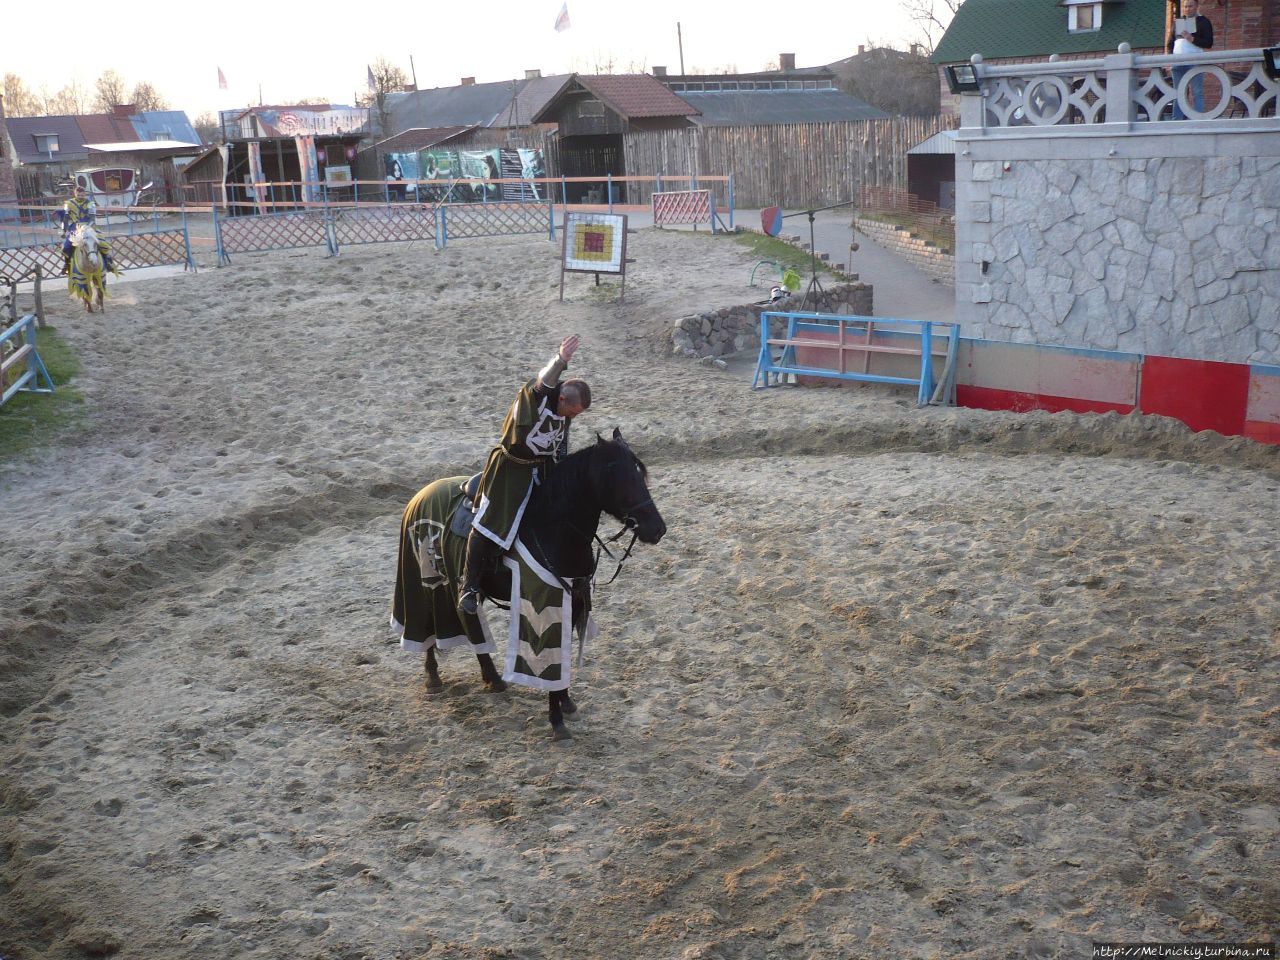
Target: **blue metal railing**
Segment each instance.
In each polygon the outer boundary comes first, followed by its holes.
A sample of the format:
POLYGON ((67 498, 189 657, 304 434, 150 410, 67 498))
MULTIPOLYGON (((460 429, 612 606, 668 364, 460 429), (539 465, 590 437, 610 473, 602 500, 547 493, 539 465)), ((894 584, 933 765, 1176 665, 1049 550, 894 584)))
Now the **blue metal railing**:
POLYGON ((35 315, 25 315, 22 319, 0 334, 0 345, 8 345, 0 353, 4 358, 0 363, 0 386, 4 389, 0 395, 1 406, 19 392, 54 393, 54 385, 37 350, 35 315), (5 386, 9 371, 25 364, 25 370, 12 384, 5 386), (46 386, 40 386, 42 380, 46 386))
POLYGON ((918 405, 951 402, 954 386, 956 356, 959 342, 959 324, 945 322, 799 312, 762 312, 760 319, 760 352, 752 388, 757 389, 779 385, 798 375, 916 387, 918 405), (920 357, 917 376, 870 372, 871 358, 877 355, 920 357), (935 341, 946 343, 945 362, 940 376, 935 373, 935 341), (834 356, 833 366, 819 366, 812 355, 834 356), (774 319, 785 324, 785 335, 777 337, 771 334, 774 319), (849 357, 861 358, 863 370, 849 370, 849 357), (806 363, 800 363, 798 351, 804 351, 806 363))

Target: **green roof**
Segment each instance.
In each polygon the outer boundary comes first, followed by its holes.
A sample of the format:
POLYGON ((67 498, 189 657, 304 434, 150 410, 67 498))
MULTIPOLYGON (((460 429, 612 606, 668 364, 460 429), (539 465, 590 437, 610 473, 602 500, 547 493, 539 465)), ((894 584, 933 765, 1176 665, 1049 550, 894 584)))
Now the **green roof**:
POLYGON ((1134 50, 1165 47, 1165 0, 1103 0, 1101 28, 1096 31, 1072 33, 1067 30, 1067 8, 1058 0, 965 0, 930 59, 937 64, 967 61, 974 52, 989 60, 1006 58, 1047 57, 1052 54, 1114 53, 1122 42, 1128 42, 1134 50))

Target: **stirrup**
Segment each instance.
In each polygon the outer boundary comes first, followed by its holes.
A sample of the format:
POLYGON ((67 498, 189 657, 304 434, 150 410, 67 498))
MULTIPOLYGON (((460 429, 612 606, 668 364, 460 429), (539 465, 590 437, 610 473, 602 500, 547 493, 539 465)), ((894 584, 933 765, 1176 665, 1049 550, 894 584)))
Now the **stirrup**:
POLYGON ((480 592, 476 589, 470 588, 465 590, 460 597, 458 603, 458 610, 462 613, 469 615, 476 615, 481 601, 480 592))

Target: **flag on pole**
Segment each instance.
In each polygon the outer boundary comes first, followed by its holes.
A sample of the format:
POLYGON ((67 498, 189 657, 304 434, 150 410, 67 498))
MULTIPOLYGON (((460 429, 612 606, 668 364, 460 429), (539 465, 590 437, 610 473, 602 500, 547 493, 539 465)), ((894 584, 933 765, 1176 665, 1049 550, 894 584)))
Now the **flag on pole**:
POLYGON ((227 81, 223 72, 220 67, 217 68, 218 82, 218 88, 223 90, 227 89, 227 81))
POLYGON ((556 32, 562 32, 570 27, 570 23, 569 14, 567 8, 567 0, 565 0, 555 22, 555 28, 556 32))
POLYGON ((367 77, 367 85, 370 92, 377 93, 377 85, 371 67, 367 67, 368 74, 367 77))

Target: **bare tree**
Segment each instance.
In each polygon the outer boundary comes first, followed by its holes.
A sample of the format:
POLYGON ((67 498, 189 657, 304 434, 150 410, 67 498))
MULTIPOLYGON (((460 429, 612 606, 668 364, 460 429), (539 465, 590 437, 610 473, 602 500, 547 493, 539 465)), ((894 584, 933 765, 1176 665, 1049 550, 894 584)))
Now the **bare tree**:
POLYGON ((135 84, 131 96, 131 101, 139 111, 163 111, 171 109, 169 103, 156 89, 153 84, 144 80, 135 84))
POLYGON ((940 110, 940 90, 936 69, 914 44, 912 51, 906 53, 883 47, 871 46, 840 68, 840 86, 849 94, 891 114, 933 116, 940 110))
POLYGON ((45 94, 45 114, 50 115, 79 115, 87 112, 87 93, 78 81, 73 81, 51 96, 45 94))
POLYGON ((5 73, 3 81, 3 97, 5 114, 9 117, 26 117, 42 115, 43 111, 42 99, 28 88, 23 80, 17 74, 5 73))
POLYGON ((921 31, 927 53, 932 53, 964 0, 900 0, 901 7, 917 24, 921 31))
POLYGON ((218 117, 211 112, 205 111, 197 116, 193 122, 193 126, 200 138, 201 144, 213 144, 221 139, 222 132, 218 117))
POLYGON ((113 70, 108 69, 99 76, 95 83, 96 94, 93 103, 94 111, 101 113, 112 113, 115 107, 126 102, 126 89, 124 79, 113 70))
POLYGON ((368 69, 373 79, 373 89, 358 98, 357 105, 366 107, 374 111, 377 118, 379 129, 384 137, 390 135, 390 118, 387 103, 388 94, 402 90, 408 83, 408 77, 403 69, 393 64, 383 56, 379 56, 368 69))

